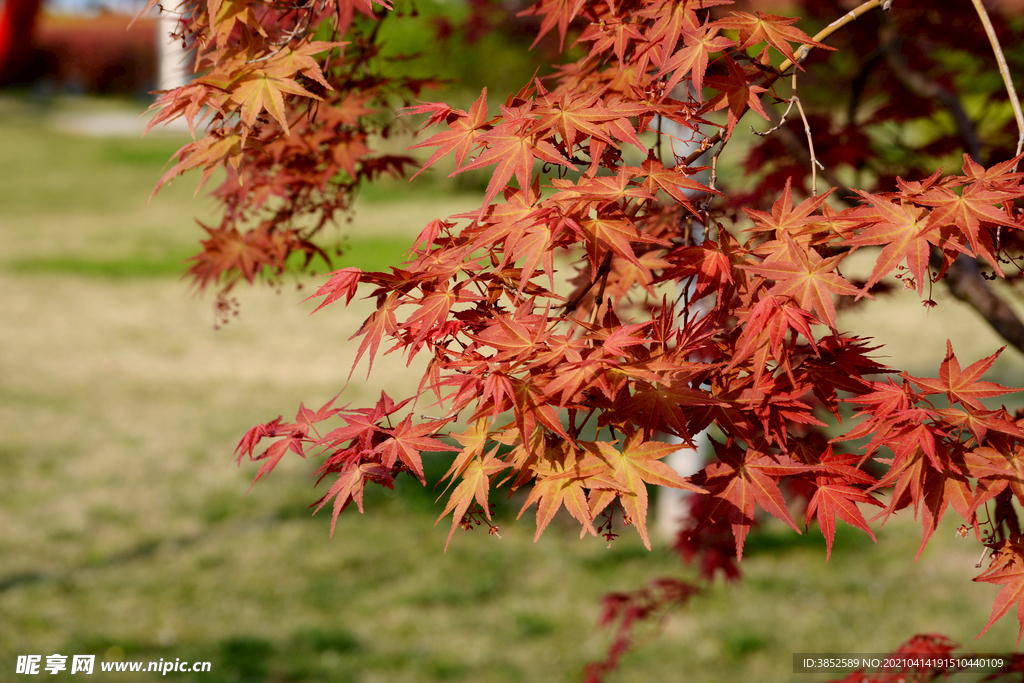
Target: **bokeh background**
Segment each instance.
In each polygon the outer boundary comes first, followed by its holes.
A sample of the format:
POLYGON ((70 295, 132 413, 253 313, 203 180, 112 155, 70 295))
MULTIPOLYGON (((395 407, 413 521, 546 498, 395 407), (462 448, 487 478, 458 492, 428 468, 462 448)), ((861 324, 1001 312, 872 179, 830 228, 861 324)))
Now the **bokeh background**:
MULTIPOLYGON (((179 128, 142 135, 156 71, 156 27, 145 20, 126 30, 137 4, 63 0, 49 3, 37 29, 40 58, 23 84, 0 91, 0 680, 25 680, 13 672, 18 654, 96 654, 99 660, 210 660, 212 672, 175 678, 196 681, 522 682, 579 681, 584 665, 603 656, 611 635, 596 626, 603 594, 636 589, 658 576, 694 577, 662 542, 650 553, 629 533, 611 545, 578 537, 578 525, 558 518, 535 544, 530 510, 516 522, 522 498, 496 500, 500 540, 480 531, 459 534, 444 554, 448 520, 435 527, 439 491, 404 481, 392 491, 369 491, 364 515, 349 509, 329 538, 330 515, 311 516, 315 463, 289 458, 246 495, 256 467, 235 465, 234 448, 247 428, 305 405, 319 407, 345 387, 355 348, 347 341, 369 311, 363 301, 309 315, 315 280, 294 277, 281 286, 235 290, 240 315, 216 331, 212 295, 195 292, 180 276, 203 234, 195 219, 213 221, 213 204, 185 177, 148 199, 167 161, 190 138, 179 128)), ((1007 652, 1016 644, 1017 622, 1008 616, 977 643, 998 588, 971 583, 980 547, 957 537, 951 518, 915 564, 920 529, 913 519, 896 518, 878 531, 878 542, 842 526, 829 564, 817 529, 801 537, 771 522, 750 535, 739 584, 713 583, 687 607, 639 634, 645 646, 627 656, 612 681, 823 681, 827 676, 791 673, 796 652, 885 653, 915 633, 942 633, 981 652, 1007 652)), ((476 207, 487 179, 433 173, 412 184, 394 182, 364 189, 352 219, 332 233, 344 252, 335 265, 380 269, 397 262, 426 221, 476 207)), ((427 54, 426 70, 440 71, 455 83, 442 97, 469 102, 485 84, 497 102, 532 75, 534 67, 515 32, 439 44, 436 31, 467 8, 453 1, 415 3, 420 16, 390 26, 390 49, 427 54)), ((961 359, 986 356, 1002 344, 960 304, 938 291, 939 308, 929 313, 908 296, 844 315, 842 323, 883 340, 892 363, 932 373, 950 336, 961 359)), ((364 406, 383 390, 400 397, 415 387, 416 373, 385 356, 367 382, 358 371, 337 402, 364 406)), ((1014 386, 1024 383, 1022 359, 1008 350, 987 378, 1014 386)), ((118 673, 110 681, 156 681, 157 675, 118 673)), ((448 466, 439 459, 426 464, 434 482, 448 466)))

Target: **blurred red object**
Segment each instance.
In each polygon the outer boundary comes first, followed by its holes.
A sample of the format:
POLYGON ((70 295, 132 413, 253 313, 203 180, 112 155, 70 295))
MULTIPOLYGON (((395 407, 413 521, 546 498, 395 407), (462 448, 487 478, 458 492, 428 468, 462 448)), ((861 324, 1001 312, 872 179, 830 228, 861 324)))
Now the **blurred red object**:
POLYGON ((0 10, 0 86, 16 78, 32 58, 32 40, 33 28, 40 5, 40 0, 7 0, 0 10))
POLYGON ((35 14, 40 0, 8 0, 0 21, 0 85, 44 83, 52 89, 74 92, 140 94, 156 89, 158 63, 156 21, 152 18, 140 18, 132 24, 133 16, 110 13, 88 16, 35 14))

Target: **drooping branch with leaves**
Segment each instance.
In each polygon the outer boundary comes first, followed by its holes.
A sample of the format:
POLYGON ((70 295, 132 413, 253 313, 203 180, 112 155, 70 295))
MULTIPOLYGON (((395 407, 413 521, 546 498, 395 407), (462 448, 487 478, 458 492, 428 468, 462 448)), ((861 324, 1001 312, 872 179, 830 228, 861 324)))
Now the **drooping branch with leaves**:
MULTIPOLYGON (((181 24, 203 74, 189 85, 161 95, 156 123, 184 116, 192 126, 206 122, 205 136, 183 148, 161 184, 191 169, 229 171, 216 193, 225 211, 190 268, 198 285, 228 288, 330 255, 316 241, 325 226, 348 210, 360 185, 385 173, 403 175, 413 159, 374 152, 371 145, 420 116, 429 135, 411 147, 434 150, 421 168, 453 156, 455 172, 486 171, 490 177, 479 210, 427 222, 404 262, 385 272, 336 269, 314 295, 322 307, 364 294, 377 306, 352 337, 369 371, 382 350, 427 363, 415 397, 382 397, 373 407, 300 409, 294 420, 258 424, 243 437, 237 455, 261 462, 260 480, 289 452, 316 459, 334 519, 353 503, 362 511, 364 489, 410 475, 425 483, 423 453, 449 453, 443 517, 452 515, 448 543, 459 528, 492 521, 489 496, 500 486, 525 493, 524 513, 534 506, 538 537, 563 507, 587 534, 614 539, 621 524, 633 527, 648 546, 648 484, 691 491, 692 515, 676 546, 710 578, 720 570, 733 577, 760 509, 800 533, 816 521, 831 553, 838 518, 874 537, 863 511, 877 506, 883 519, 906 509, 922 521, 922 549, 950 509, 985 547, 988 563, 976 580, 1003 585, 987 627, 1024 600, 1024 547, 1016 514, 1024 499, 1024 416, 986 402, 1015 390, 982 379, 1000 352, 968 362, 949 343, 932 379, 882 365, 872 340, 839 329, 837 306, 868 306, 897 280, 929 307, 939 282, 972 304, 1019 349, 1024 348, 1024 327, 986 278, 1020 279, 1023 180, 1012 117, 1003 128, 981 127, 956 96, 965 77, 994 68, 994 53, 938 51, 931 12, 972 27, 955 39, 1000 46, 1018 26, 986 35, 970 1, 942 11, 872 0, 838 17, 832 3, 803 3, 820 28, 813 37, 792 18, 735 9, 725 0, 544 0, 526 11, 562 44, 583 46, 584 55, 494 101, 485 89, 467 110, 417 100, 427 81, 397 77, 381 56, 377 30, 391 8, 364 2, 259 3, 242 0, 191 0, 181 24), (746 160, 755 184, 739 190, 719 179, 718 162, 744 117, 768 121, 746 160), (715 457, 701 472, 684 479, 662 461, 669 453, 710 428, 715 457), (878 150, 891 121, 938 120, 924 146, 878 150), (844 275, 848 259, 867 251, 874 263, 864 282, 844 275), (849 84, 846 122, 834 97, 836 72, 849 84), (827 80, 828 110, 810 107, 827 80), (696 149, 684 158, 670 153, 675 141, 696 149), (939 158, 957 158, 957 167, 937 168, 939 158), (684 133, 667 140, 665 121, 684 133)), ((673 587, 671 600, 683 601, 690 591, 673 587)), ((1006 104, 1005 88, 985 94, 1006 104)))

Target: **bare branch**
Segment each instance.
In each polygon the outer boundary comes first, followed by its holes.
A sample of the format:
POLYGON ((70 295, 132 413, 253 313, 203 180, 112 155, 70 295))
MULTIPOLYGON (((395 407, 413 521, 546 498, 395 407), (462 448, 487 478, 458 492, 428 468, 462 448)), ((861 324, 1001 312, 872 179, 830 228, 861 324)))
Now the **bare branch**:
MULTIPOLYGON (((793 100, 795 101, 803 123, 807 139, 810 158, 810 164, 812 176, 812 195, 817 197, 817 172, 818 168, 824 171, 824 167, 816 158, 814 149, 813 140, 809 124, 802 106, 798 97, 794 93, 793 100)), ((794 75, 794 83, 795 81, 795 73, 794 75)))
POLYGON ((758 132, 751 125, 751 132, 762 137, 766 136, 780 129, 785 123, 794 105, 798 108, 807 138, 810 160, 810 165, 812 176, 812 195, 817 197, 817 168, 824 170, 824 166, 818 161, 815 155, 810 126, 797 94, 797 72, 793 72, 791 88, 792 93, 789 101, 789 105, 779 121, 771 128, 763 132, 758 132))
MULTIPOLYGON (((813 37, 814 42, 821 42, 839 30, 869 11, 880 6, 887 11, 890 7, 884 7, 884 3, 879 0, 869 0, 834 21, 813 37)), ((808 55, 812 47, 804 44, 798 51, 797 60, 801 63, 808 55)), ((780 65, 779 71, 784 72, 793 65, 793 61, 787 60, 780 65)), ((887 3, 891 6, 891 0, 887 3)))
POLYGON ((757 131, 753 126, 749 126, 752 133, 761 137, 766 137, 781 128, 786 122, 796 100, 795 96, 789 99, 789 104, 786 110, 782 115, 780 120, 772 127, 764 131, 757 131))
MULTIPOLYGON (((782 122, 775 121, 777 115, 771 108, 765 109, 776 125, 774 129, 778 137, 790 153, 794 155, 801 163, 810 164, 813 172, 815 165, 821 172, 822 177, 833 187, 837 188, 837 193, 832 197, 848 203, 856 199, 857 195, 839 179, 833 171, 821 164, 809 153, 807 148, 789 128, 782 126, 782 122)), ((809 126, 805 125, 805 131, 809 131, 809 126)))

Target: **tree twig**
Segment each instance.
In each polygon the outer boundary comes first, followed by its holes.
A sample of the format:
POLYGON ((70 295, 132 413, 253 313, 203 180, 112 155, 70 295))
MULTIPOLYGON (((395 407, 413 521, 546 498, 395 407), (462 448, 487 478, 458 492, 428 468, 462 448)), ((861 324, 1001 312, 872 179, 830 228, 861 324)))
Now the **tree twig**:
POLYGON ((610 265, 612 256, 612 250, 607 250, 596 274, 587 287, 580 287, 577 293, 564 303, 556 307, 564 309, 560 316, 563 318, 574 312, 582 301, 591 290, 596 282, 605 277, 610 269, 610 265))
MULTIPOLYGON (((810 157, 810 163, 812 178, 812 196, 817 196, 817 188, 816 184, 818 167, 824 171, 824 167, 816 158, 810 126, 798 97, 794 93, 793 97, 801 117, 806 135, 810 157)), ((794 84, 795 82, 795 73, 794 75, 794 84)))
POLYGON ((791 97, 786 110, 782 115, 780 120, 772 127, 764 131, 757 131, 753 126, 749 126, 752 133, 761 137, 766 137, 775 132, 785 124, 795 102, 795 97, 791 97))
POLYGON ((777 124, 763 133, 756 131, 751 125, 751 131, 755 134, 763 137, 778 130, 784 125, 793 106, 796 105, 802 121, 807 139, 810 159, 810 165, 812 177, 812 196, 817 196, 817 171, 819 167, 824 171, 824 167, 816 158, 810 126, 797 93, 797 72, 793 72, 791 87, 792 94, 789 100, 789 105, 777 124))
MULTIPOLYGON (((811 164, 811 158, 806 147, 789 128, 782 126, 781 121, 777 126, 777 136, 787 149, 802 163, 811 164)), ((832 170, 818 163, 822 176, 831 186, 836 188, 837 192, 833 197, 851 205, 857 198, 856 193, 840 180, 832 170)), ((773 109, 767 107, 766 111, 774 122, 777 115, 773 109)))
MULTIPOLYGON (((882 0, 869 0, 834 21, 813 37, 814 42, 820 42, 827 38, 837 31, 869 11, 882 6, 882 0)), ((692 165, 709 148, 722 140, 722 134, 720 130, 707 141, 707 145, 688 155, 682 163, 686 166, 692 165)), ((798 49, 798 61, 803 61, 810 52, 812 47, 805 45, 798 49)), ((793 61, 787 59, 778 69, 778 73, 781 74, 794 65, 793 61)), ((771 85, 780 76, 774 75, 768 75, 766 85, 771 85)))
POLYGON ((597 319, 599 310, 604 301, 604 295, 610 270, 610 265, 613 252, 609 248, 606 252, 599 271, 600 275, 600 286, 594 300, 594 307, 591 312, 590 324, 593 325, 597 319))

